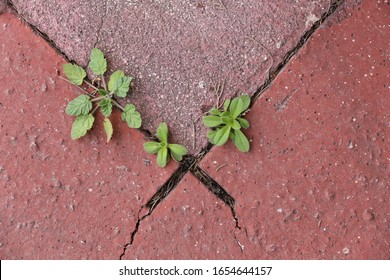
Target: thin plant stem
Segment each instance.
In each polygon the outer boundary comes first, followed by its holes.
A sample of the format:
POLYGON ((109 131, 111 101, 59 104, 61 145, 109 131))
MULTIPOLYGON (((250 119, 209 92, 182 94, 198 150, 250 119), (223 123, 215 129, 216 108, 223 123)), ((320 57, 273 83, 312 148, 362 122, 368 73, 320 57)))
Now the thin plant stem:
POLYGON ((91 100, 92 102, 99 101, 106 98, 104 97, 106 96, 101 96, 97 97, 91 100))
POLYGON ((85 80, 84 81, 85 83, 97 91, 99 91, 99 89, 92 84, 85 80))
POLYGON ((125 111, 124 107, 119 104, 116 100, 112 99, 111 99, 114 104, 115 105, 123 111, 125 111))
POLYGON ((77 85, 73 84, 72 82, 67 79, 62 77, 63 76, 58 76, 59 78, 71 84, 77 88, 84 93, 92 97, 94 97, 94 95, 88 92, 77 85))
POLYGON ((105 91, 109 91, 107 89, 105 78, 104 75, 101 75, 104 89, 105 91))
POLYGON ((91 113, 93 115, 100 106, 98 104, 93 110, 91 113))

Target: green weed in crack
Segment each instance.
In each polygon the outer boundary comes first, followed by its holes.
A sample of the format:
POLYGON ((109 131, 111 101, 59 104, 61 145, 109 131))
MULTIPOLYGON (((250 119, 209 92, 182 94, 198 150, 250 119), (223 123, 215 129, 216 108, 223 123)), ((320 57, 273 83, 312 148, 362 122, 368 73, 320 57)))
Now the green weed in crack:
POLYGON ((210 142, 211 143, 217 146, 223 146, 228 140, 230 138, 241 153, 242 152, 248 152, 250 148, 250 144, 247 138, 241 130, 241 127, 245 129, 249 128, 249 122, 243 117, 243 113, 248 109, 251 101, 249 95, 242 95, 231 100, 229 99, 225 100, 222 111, 218 108, 213 108, 209 111, 209 115, 203 117, 203 122, 205 126, 212 128, 207 135, 210 142))
POLYGON ((161 167, 165 167, 169 161, 171 156, 175 161, 180 161, 184 158, 182 157, 187 154, 187 150, 184 146, 177 144, 173 144, 168 142, 168 128, 167 124, 162 122, 157 129, 157 137, 160 142, 152 141, 144 143, 144 147, 145 151, 151 154, 157 154, 157 158, 156 160, 157 164, 161 167))
POLYGON ((97 83, 85 81, 86 72, 83 68, 75 64, 67 63, 63 65, 63 69, 68 81, 76 86, 85 93, 70 101, 66 109, 66 114, 77 117, 72 125, 71 136, 73 140, 83 137, 92 128, 94 121, 94 114, 100 107, 100 111, 105 118, 103 124, 107 137, 107 142, 109 142, 113 134, 113 127, 109 118, 112 112, 113 106, 115 106, 122 110, 122 120, 126 122, 130 128, 140 128, 142 123, 141 116, 133 104, 126 104, 124 108, 114 99, 117 97, 126 97, 131 85, 132 77, 126 76, 122 70, 118 70, 112 73, 107 84, 105 78, 105 74, 107 70, 107 62, 101 50, 94 48, 91 53, 90 60, 88 67, 96 77, 94 79, 97 83), (80 88, 83 82, 93 89, 92 94, 80 88))

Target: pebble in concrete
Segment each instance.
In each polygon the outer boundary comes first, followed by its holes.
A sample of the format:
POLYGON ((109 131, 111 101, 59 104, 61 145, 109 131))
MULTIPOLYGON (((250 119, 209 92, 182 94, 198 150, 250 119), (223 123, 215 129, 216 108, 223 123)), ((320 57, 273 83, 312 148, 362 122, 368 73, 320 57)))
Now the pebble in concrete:
MULTIPOLYGON (((390 238, 389 223, 390 219, 389 164, 390 115, 388 56, 389 46, 384 38, 389 38, 388 19, 388 5, 382 1, 364 1, 352 9, 348 1, 342 11, 332 16, 285 68, 268 91, 257 101, 248 116, 252 126, 247 132, 251 142, 251 151, 247 154, 238 153, 231 144, 221 148, 214 147, 200 165, 214 178, 237 200, 237 217, 242 228, 237 235, 237 240, 248 249, 236 258, 290 259, 390 259, 390 238), (217 171, 218 166, 227 165, 217 171)), ((217 240, 224 232, 217 234, 213 231, 212 239, 217 240)))
POLYGON ((6 13, 0 15, 0 68, 1 97, 0 106, 0 242, 0 259, 118 259, 123 250, 123 245, 128 242, 138 217, 138 211, 154 193, 159 185, 163 184, 177 167, 172 161, 166 169, 158 168, 154 163, 155 157, 147 154, 143 151, 144 136, 136 130, 130 129, 121 121, 119 112, 114 113, 112 120, 115 128, 113 139, 107 145, 101 123, 103 118, 95 120, 99 123, 86 137, 76 141, 71 140, 70 131, 73 118, 65 114, 65 107, 68 101, 78 95, 78 90, 59 78, 58 74, 65 60, 60 56, 40 37, 13 15, 6 13))

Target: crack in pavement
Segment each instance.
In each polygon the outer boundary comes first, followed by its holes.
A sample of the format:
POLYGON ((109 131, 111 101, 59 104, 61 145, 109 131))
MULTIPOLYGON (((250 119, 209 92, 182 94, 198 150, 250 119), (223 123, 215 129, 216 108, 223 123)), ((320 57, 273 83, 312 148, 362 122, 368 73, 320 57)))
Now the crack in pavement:
POLYGON ((93 48, 94 48, 98 45, 100 38, 101 31, 104 25, 104 20, 107 15, 108 11, 108 2, 111 0, 106 0, 103 6, 104 6, 104 13, 100 20, 100 25, 97 31, 96 38, 96 40, 94 44, 93 43, 93 48))
POLYGON ((304 45, 327 18, 335 12, 339 6, 343 4, 346 0, 333 0, 335 1, 330 0, 328 10, 322 14, 321 18, 314 23, 311 28, 304 33, 301 37, 297 44, 289 51, 285 54, 282 60, 275 68, 272 72, 269 72, 268 77, 264 83, 259 88, 254 94, 251 99, 251 107, 257 99, 259 99, 262 95, 269 87, 276 78, 288 63, 295 55, 304 45))
MULTIPOLYGON (((189 171, 210 191, 231 208, 232 215, 236 223, 235 227, 241 230, 235 210, 235 199, 220 185, 208 174, 197 165, 211 149, 213 145, 209 144, 196 157, 192 156, 186 156, 181 163, 179 167, 171 176, 157 191, 149 200, 145 205, 141 207, 137 215, 137 221, 135 227, 130 236, 130 241, 123 246, 123 251, 120 257, 121 260, 125 254, 128 247, 133 244, 136 233, 137 234, 143 220, 152 214, 154 210, 175 188, 189 171), (146 208, 149 211, 140 218, 141 211, 146 208)), ((284 55, 283 60, 272 71, 268 70, 268 76, 263 85, 258 88, 251 98, 251 107, 256 102, 269 87, 295 54, 299 51, 326 19, 336 11, 338 7, 344 3, 344 0, 335 0, 329 2, 329 7, 327 11, 323 13, 320 19, 315 22, 310 29, 303 34, 295 47, 294 47, 284 55)), ((17 15, 37 34, 43 38, 61 55, 68 61, 72 61, 67 56, 47 35, 31 24, 27 20, 16 8, 11 0, 7 0, 7 6, 17 15)), ((105 12, 101 19, 97 34, 96 42, 94 44, 94 48, 99 42, 100 36, 104 23, 104 18, 108 15, 109 0, 105 0, 105 12)), ((141 128, 140 131, 148 138, 154 138, 148 130, 141 128)), ((241 248, 242 245, 237 241, 241 248)))
MULTIPOLYGON (((133 244, 135 235, 137 234, 141 222, 147 217, 151 215, 153 211, 174 189, 178 185, 185 174, 189 171, 210 191, 225 203, 231 210, 232 215, 236 223, 235 228, 241 230, 238 218, 235 211, 235 199, 220 185, 208 174, 197 165, 211 149, 212 145, 210 144, 205 148, 195 157, 189 156, 184 159, 180 166, 172 175, 165 184, 161 186, 148 202, 139 210, 141 211, 144 207, 149 208, 148 213, 138 219, 134 231, 132 232, 130 242, 124 245, 124 249, 120 259, 124 256, 128 247, 133 244)), ((305 32, 295 47, 285 54, 283 59, 272 72, 268 72, 268 77, 261 87, 255 92, 251 99, 251 107, 272 83, 291 59, 304 45, 313 34, 328 17, 335 12, 340 5, 345 2, 342 0, 334 0, 336 1, 331 1, 328 10, 313 25, 309 30, 305 32)), ((243 253, 244 247, 234 234, 234 238, 243 253)))
POLYGON ((71 60, 56 44, 53 40, 51 40, 47 34, 43 32, 38 28, 29 22, 22 13, 20 13, 14 4, 12 0, 7 0, 7 5, 12 12, 16 15, 17 15, 20 20, 31 28, 33 32, 44 39, 57 53, 63 57, 66 61, 75 63, 74 60, 71 60))

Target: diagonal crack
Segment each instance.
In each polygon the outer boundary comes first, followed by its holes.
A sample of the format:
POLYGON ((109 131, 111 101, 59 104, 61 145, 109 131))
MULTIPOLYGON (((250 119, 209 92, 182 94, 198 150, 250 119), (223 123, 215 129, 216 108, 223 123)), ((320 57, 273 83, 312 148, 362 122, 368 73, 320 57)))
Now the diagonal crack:
MULTIPOLYGON (((232 215, 236 222, 236 228, 241 229, 239 225, 235 210, 235 199, 220 185, 209 175, 197 165, 211 149, 212 145, 210 144, 195 157, 191 156, 186 157, 175 172, 171 176, 165 184, 161 186, 158 190, 146 204, 141 207, 137 215, 137 221, 135 227, 130 236, 130 241, 123 246, 123 251, 120 257, 121 260, 126 252, 127 248, 133 244, 136 233, 137 234, 143 220, 152 214, 154 210, 175 188, 189 171, 200 181, 205 185, 205 187, 231 208, 232 215), (141 216, 141 212, 145 209, 149 209, 147 213, 141 216)), ((329 9, 323 14, 319 20, 315 22, 309 30, 305 32, 296 45, 290 51, 286 53, 282 61, 272 71, 268 73, 268 77, 264 83, 258 89, 253 95, 251 104, 253 105, 255 102, 268 88, 295 54, 300 50, 326 19, 336 11, 344 2, 344 0, 332 0, 329 5, 329 9)), ((11 0, 7 0, 7 4, 11 10, 26 22, 30 26, 33 31, 43 38, 59 53, 68 61, 71 61, 63 51, 44 33, 27 21, 21 13, 20 14, 11 0)), ((104 13, 100 21, 96 36, 96 41, 93 46, 96 47, 99 43, 101 32, 104 25, 104 20, 108 13, 109 5, 110 0, 106 0, 104 4, 104 13)), ((148 137, 152 137, 150 132, 144 129, 140 130, 148 137)), ((241 244, 238 241, 238 244, 241 248, 241 244)))
POLYGON ((104 20, 108 13, 108 6, 109 8, 108 2, 111 0, 106 0, 103 6, 104 6, 104 13, 101 17, 100 19, 100 23, 96 33, 96 40, 94 44, 93 43, 93 48, 95 48, 98 44, 100 40, 100 37, 101 31, 104 25, 104 20))
POLYGON ((338 7, 342 5, 345 0, 330 0, 328 10, 322 15, 320 19, 315 22, 310 29, 305 32, 301 37, 297 44, 289 51, 284 55, 283 59, 276 67, 272 72, 269 72, 268 77, 261 87, 253 94, 251 105, 265 92, 275 79, 281 72, 288 63, 310 38, 326 19, 336 11, 338 7))
MULTIPOLYGON (((197 165, 211 149, 212 145, 210 144, 205 148, 195 157, 190 156, 185 158, 178 169, 175 171, 165 184, 161 186, 148 202, 141 208, 138 214, 138 219, 134 230, 131 235, 130 242, 124 245, 124 248, 120 259, 122 259, 126 252, 127 248, 133 244, 135 235, 136 235, 143 220, 152 214, 153 210, 171 193, 185 175, 189 171, 200 181, 205 185, 205 187, 230 207, 233 217, 236 222, 236 228, 241 229, 235 210, 235 199, 220 185, 208 174, 197 165), (143 208, 147 208, 150 210, 140 218, 139 216, 143 208)), ((337 9, 345 0, 336 0, 334 1, 330 1, 329 9, 323 14, 319 20, 315 22, 311 28, 303 35, 295 47, 288 52, 286 54, 283 59, 271 73, 270 71, 268 77, 261 87, 256 91, 252 98, 251 105, 260 97, 276 78, 291 59, 303 46, 326 19, 337 10, 337 9)), ((234 239, 243 251, 243 247, 235 236, 234 239)))

